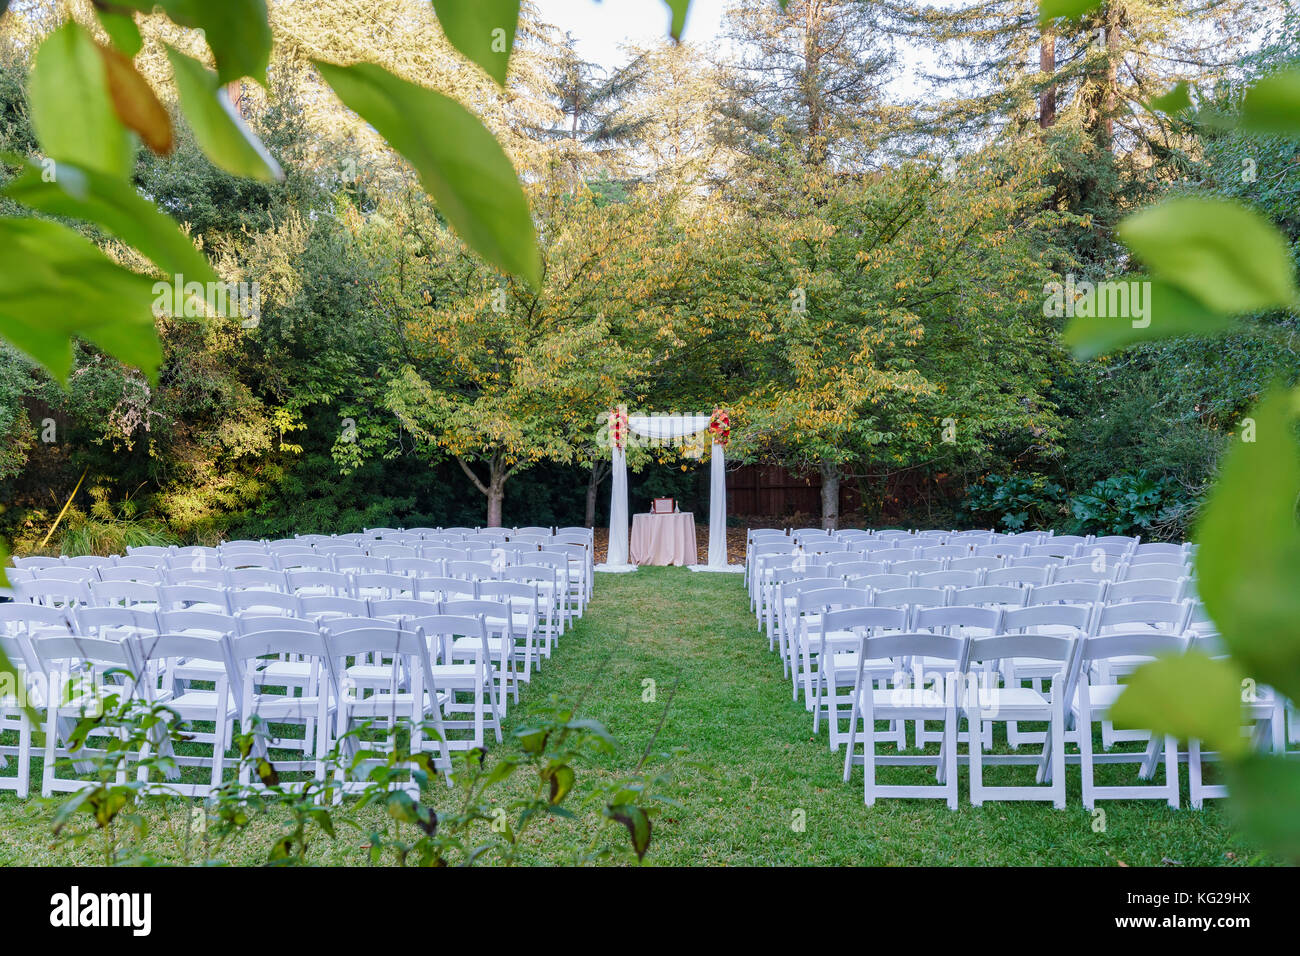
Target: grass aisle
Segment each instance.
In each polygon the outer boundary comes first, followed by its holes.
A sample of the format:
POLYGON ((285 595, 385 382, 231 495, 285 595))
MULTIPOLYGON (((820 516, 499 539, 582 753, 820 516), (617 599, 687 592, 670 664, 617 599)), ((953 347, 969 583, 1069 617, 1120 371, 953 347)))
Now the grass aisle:
MULTIPOLYGON (((709 765, 707 770, 687 769, 682 775, 684 812, 668 811, 657 820, 649 861, 659 864, 1045 864, 1214 865, 1249 862, 1254 852, 1231 832, 1221 804, 1203 811, 1173 810, 1153 801, 1104 802, 1104 829, 1079 803, 1077 768, 1070 778, 1070 806, 1061 812, 1047 805, 995 803, 949 811, 940 801, 885 801, 868 810, 862 802, 860 769, 850 785, 841 781, 842 758, 830 753, 824 736, 813 739, 811 715, 791 699, 790 685, 754 624, 739 575, 692 573, 682 568, 644 568, 630 575, 598 575, 595 600, 526 694, 526 699, 553 692, 586 695, 585 715, 601 720, 620 742, 620 765, 631 768, 652 736, 674 683, 680 681, 656 750, 686 747, 689 759, 709 765), (654 680, 657 703, 642 702, 646 680, 654 680), (795 826, 801 810, 805 825, 802 832, 795 826)), ((968 798, 962 769, 962 800, 968 798)))

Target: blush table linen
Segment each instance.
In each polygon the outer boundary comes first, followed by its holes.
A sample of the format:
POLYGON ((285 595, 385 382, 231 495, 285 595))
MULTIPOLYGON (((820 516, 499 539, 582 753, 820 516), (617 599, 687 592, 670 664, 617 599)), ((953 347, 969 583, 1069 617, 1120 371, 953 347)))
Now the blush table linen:
POLYGON ((630 562, 637 565, 670 565, 687 566, 696 564, 698 560, 695 523, 693 513, 678 513, 664 514, 642 513, 633 516, 630 540, 630 562))

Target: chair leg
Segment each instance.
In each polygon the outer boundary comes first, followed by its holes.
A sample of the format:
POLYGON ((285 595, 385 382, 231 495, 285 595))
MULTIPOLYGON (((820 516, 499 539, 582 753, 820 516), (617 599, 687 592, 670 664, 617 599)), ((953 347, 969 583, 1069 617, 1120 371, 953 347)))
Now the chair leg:
MULTIPOLYGON (((856 741, 856 732, 859 716, 859 689, 855 686, 853 703, 850 712, 850 725, 843 771, 843 780, 846 784, 850 780, 852 764, 856 741)), ((872 728, 867 728, 869 737, 874 733, 872 728)))
POLYGON ((1166 783, 1168 795, 1168 806, 1172 809, 1178 809, 1180 804, 1179 781, 1179 764, 1177 742, 1173 736, 1166 735, 1165 742, 1166 783))
MULTIPOLYGON (((1094 780, 1093 751, 1091 717, 1087 712, 1081 714, 1077 724, 1079 736, 1081 782, 1083 807, 1090 811, 1094 809, 1095 801, 1093 792, 1094 780)), ((1056 767, 1054 772, 1063 773, 1064 767, 1056 767)))
POLYGON ((212 768, 210 778, 210 788, 214 793, 222 784, 227 736, 227 721, 219 715, 215 722, 214 734, 212 768))
POLYGON ((1192 808, 1199 810, 1203 808, 1202 778, 1202 757, 1200 740, 1193 738, 1188 743, 1188 770, 1190 803, 1192 808))
POLYGON ((59 716, 57 704, 51 703, 47 710, 46 721, 45 744, 41 791, 42 797, 48 798, 52 796, 53 790, 56 744, 59 716))
POLYGON ((867 807, 874 806, 876 797, 875 776, 875 747, 874 720, 870 720, 863 736, 864 754, 864 801, 867 807))
POLYGON ((1053 804, 1056 809, 1064 809, 1066 805, 1065 742, 1063 703, 1059 692, 1055 693, 1049 730, 1052 761, 1050 765, 1055 771, 1050 780, 1053 804))

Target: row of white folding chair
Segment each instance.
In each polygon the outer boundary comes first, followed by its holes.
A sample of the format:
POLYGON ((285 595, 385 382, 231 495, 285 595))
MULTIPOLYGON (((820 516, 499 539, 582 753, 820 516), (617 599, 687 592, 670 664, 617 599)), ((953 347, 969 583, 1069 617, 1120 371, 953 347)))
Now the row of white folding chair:
MULTIPOLYGON (((393 574, 354 574, 308 571, 282 573, 257 569, 193 571, 186 566, 166 574, 168 580, 182 582, 159 587, 140 580, 83 583, 62 581, 16 582, 17 597, 52 606, 144 603, 167 609, 173 607, 196 587, 235 594, 245 590, 275 591, 309 597, 440 598, 453 593, 477 594, 474 582, 530 585, 537 588, 537 615, 543 641, 542 655, 550 658, 553 645, 567 628, 572 612, 556 561, 548 565, 524 565, 494 569, 485 565, 467 564, 449 569, 458 572, 456 577, 409 576, 393 574)), ((202 600, 218 607, 224 605, 220 594, 213 594, 202 600)), ((226 602, 246 600, 231 597, 226 602)))
POLYGON ((548 657, 550 644, 562 634, 570 610, 559 575, 560 563, 495 567, 473 563, 452 563, 442 569, 451 575, 435 576, 421 573, 425 568, 402 563, 402 573, 356 573, 321 571, 274 571, 258 568, 193 570, 187 566, 158 572, 165 584, 156 584, 145 568, 121 580, 105 581, 52 578, 21 579, 13 583, 18 598, 53 605, 128 603, 151 603, 167 608, 171 602, 162 597, 162 590, 198 586, 234 592, 245 590, 271 590, 288 594, 351 597, 420 597, 462 587, 473 588, 474 582, 531 583, 539 589, 539 617, 546 634, 548 657))
POLYGON ((851 556, 822 560, 789 553, 781 555, 761 555, 756 566, 757 570, 751 580, 751 606, 760 617, 764 600, 763 587, 769 583, 772 572, 794 568, 812 573, 839 574, 848 577, 854 574, 887 573, 908 573, 944 570, 983 572, 983 583, 994 583, 1014 577, 1007 569, 1044 569, 1042 575, 1026 570, 1029 579, 1041 583, 1057 580, 1117 580, 1163 578, 1175 579, 1190 576, 1190 568, 1180 563, 1152 562, 1148 563, 1114 562, 1084 558, 1063 560, 1044 557, 1026 557, 999 561, 975 557, 928 562, 918 559, 893 562, 856 560, 851 556))
MULTIPOLYGON (((961 531, 931 530, 896 531, 890 530, 875 532, 853 529, 847 529, 828 534, 814 529, 803 529, 792 533, 792 537, 800 537, 810 541, 817 540, 821 534, 839 541, 867 543, 878 541, 906 542, 913 541, 1002 545, 1020 545, 1028 547, 1050 545, 1079 545, 1118 549, 1140 549, 1169 547, 1159 543, 1142 543, 1140 536, 1112 535, 1088 535, 1058 534, 1040 531, 1005 533, 988 530, 965 530, 961 531)), ((1187 549, 1188 545, 1175 545, 1174 548, 1187 549)))
POLYGON ((830 542, 825 544, 787 547, 779 543, 759 543, 751 554, 756 557, 775 554, 806 555, 808 560, 826 562, 859 560, 889 562, 926 559, 943 561, 976 558, 999 559, 1007 563, 1037 561, 1043 565, 1062 562, 1087 562, 1101 565, 1125 563, 1136 557, 1139 564, 1170 557, 1181 561, 1183 557, 1158 554, 1135 555, 1129 548, 1110 545, 1060 545, 1052 544, 1036 546, 1004 545, 931 544, 901 545, 897 542, 886 542, 878 547, 859 546, 854 544, 830 542))
POLYGON ((301 597, 265 591, 220 592, 197 588, 166 595, 161 609, 146 606, 72 607, 71 617, 76 633, 109 637, 133 630, 146 630, 158 633, 188 630, 250 632, 261 628, 280 628, 287 619, 319 623, 342 619, 394 620, 440 613, 482 615, 492 634, 494 673, 503 693, 510 692, 517 701, 520 682, 528 682, 543 653, 544 634, 539 633, 535 587, 507 582, 482 582, 468 592, 453 586, 425 597, 362 598, 322 595, 301 597))
POLYGON ((1065 557, 1051 555, 955 554, 945 549, 920 549, 909 557, 905 551, 865 552, 851 551, 805 555, 801 561, 798 551, 783 555, 764 555, 769 566, 778 558, 789 557, 795 562, 813 566, 829 566, 858 563, 892 564, 928 561, 931 570, 990 570, 1005 567, 1039 567, 1050 568, 1088 566, 1100 571, 1120 573, 1132 568, 1172 568, 1182 569, 1178 576, 1189 574, 1190 564, 1183 561, 1160 561, 1158 554, 1135 560, 1123 555, 1113 555, 1100 551, 1065 557))
MULTIPOLYGON (((920 571, 898 572, 899 565, 888 566, 860 563, 800 569, 796 567, 771 571, 760 586, 760 597, 755 606, 761 627, 766 613, 770 648, 774 641, 773 599, 776 588, 783 583, 809 578, 839 579, 849 586, 884 588, 915 586, 964 588, 994 586, 1037 587, 1078 582, 1092 582, 1104 584, 1101 601, 1109 590, 1113 590, 1117 600, 1135 599, 1140 596, 1176 601, 1191 595, 1193 590, 1189 578, 1168 576, 1183 570, 1181 565, 1161 566, 1126 566, 1121 572, 1101 571, 1087 565, 1070 566, 1062 568, 1001 568, 979 571, 920 571), (889 571, 858 575, 858 571, 871 571, 887 566, 889 571)), ((902 568, 915 568, 905 563, 902 568)))
MULTIPOLYGON (((1183 641, 1190 602, 1139 602, 1095 607, 1051 604, 1004 611, 979 607, 910 607, 909 611, 847 606, 859 599, 858 592, 832 590, 808 593, 801 603, 818 614, 803 618, 800 647, 806 650, 827 636, 828 666, 818 670, 814 726, 825 712, 831 725, 832 749, 845 737, 839 729, 839 689, 844 686, 845 658, 855 664, 852 654, 835 653, 835 640, 845 640, 842 625, 856 615, 859 626, 895 631, 961 627, 966 636, 1005 637, 1009 641, 999 653, 983 655, 997 660, 1003 686, 993 695, 1005 705, 998 718, 1012 728, 1019 721, 1043 719, 1048 701, 1040 679, 1057 679, 1062 661, 1038 652, 1022 638, 1027 635, 1048 642, 1087 637, 1123 637, 1127 640, 1155 634, 1183 641), (1032 688, 1022 687, 1028 672, 1015 669, 1014 662, 1025 658, 1038 671, 1032 688), (1006 614, 1002 622, 994 623, 991 615, 1006 614), (823 690, 831 695, 823 709, 823 690), (810 622, 816 622, 815 633, 809 635, 810 622)), ((1166 741, 1166 780, 1159 786, 1124 787, 1113 790, 1093 784, 1092 761, 1141 761, 1134 753, 1092 757, 1092 722, 1107 723, 1109 707, 1119 690, 1106 673, 1135 666, 1134 654, 1119 653, 1118 643, 1105 654, 1095 653, 1083 674, 1093 698, 1071 698, 1071 715, 1085 714, 1088 736, 1079 742, 1084 775, 1084 799, 1089 808, 1098 797, 1155 797, 1178 802, 1177 750, 1170 756, 1171 741, 1166 741)), ((1047 798, 1041 788, 1014 788, 1000 793, 983 788, 978 766, 991 735, 985 727, 979 747, 972 748, 972 799, 1051 799, 1061 806, 1063 790, 1059 779, 1047 798)), ((1270 735, 1274 749, 1284 749, 1283 703, 1268 692, 1247 716, 1270 735)), ((1193 805, 1200 805, 1201 795, 1220 796, 1222 791, 1200 787, 1200 744, 1192 743, 1188 757, 1193 785, 1193 805)), ((898 662, 875 659, 864 666, 877 679, 888 679, 898 662)), ((875 733, 876 739, 902 741, 902 723, 894 718, 892 730, 875 733)), ((918 746, 941 738, 925 731, 918 720, 918 746)), ((1153 774, 1155 741, 1140 780, 1153 774)), ((992 757, 991 762, 1023 762, 1022 757, 992 757)), ((1051 734, 1063 734, 1065 727, 1059 720, 1050 729, 1051 734)), ((1048 735, 1037 734, 1036 739, 1048 747, 1048 735)), ((983 688, 987 689, 990 672, 985 668, 983 688)), ((1061 748, 1062 741, 1052 740, 1052 748, 1061 748)))
POLYGON ((991 531, 925 531, 913 532, 888 530, 876 532, 852 529, 833 531, 806 528, 787 531, 783 529, 750 529, 747 535, 747 545, 785 541, 791 545, 802 544, 808 547, 816 547, 830 541, 864 548, 888 546, 892 542, 895 546, 957 544, 970 546, 1000 544, 1031 546, 1049 543, 1054 540, 1059 544, 1086 544, 1095 542, 1110 546, 1135 547, 1139 540, 1122 536, 1056 536, 1041 532, 1034 532, 1006 535, 991 531))
POLYGON ((532 669, 549 656, 554 637, 549 628, 539 626, 539 595, 535 584, 502 581, 460 582, 450 579, 427 583, 438 587, 403 595, 387 594, 365 598, 332 594, 297 595, 265 590, 227 590, 191 585, 164 587, 152 593, 146 585, 119 585, 112 594, 102 594, 103 606, 71 605, 53 608, 19 604, 0 605, 0 630, 21 634, 14 622, 57 630, 69 621, 76 632, 94 636, 119 634, 126 630, 175 631, 190 627, 219 631, 227 628, 245 633, 258 627, 275 626, 287 618, 319 621, 340 618, 395 618, 402 615, 439 613, 454 606, 457 613, 467 613, 476 605, 495 625, 501 637, 497 674, 502 686, 518 698, 518 683, 531 681, 532 669))
MULTIPOLYGON (((801 616, 820 613, 822 602, 819 595, 848 593, 859 596, 859 607, 907 607, 911 609, 957 606, 1005 609, 1050 604, 1077 604, 1090 608, 1095 617, 1112 602, 1125 606, 1142 605, 1152 625, 1169 626, 1181 631, 1190 625, 1194 602, 1182 598, 1178 585, 1159 581, 1121 583, 1113 593, 1106 582, 1073 582, 1024 588, 995 584, 969 588, 906 586, 886 575, 845 585, 832 579, 807 579, 783 583, 775 606, 779 608, 775 637, 769 639, 769 646, 775 643, 783 657, 783 669, 792 679, 792 693, 797 701, 801 682, 806 707, 812 709, 815 671, 804 650, 795 642, 801 616)), ((1118 738, 1110 737, 1108 745, 1118 738)))
MULTIPOLYGON (((77 717, 100 704, 105 693, 136 694, 146 701, 164 704, 186 722, 212 721, 214 732, 187 737, 211 745, 210 758, 168 755, 180 765, 210 765, 209 780, 202 784, 170 782, 159 786, 186 795, 206 795, 221 784, 233 720, 258 717, 263 734, 268 723, 302 723, 313 730, 303 738, 302 751, 311 758, 293 764, 295 770, 306 764, 321 779, 327 747, 333 739, 346 744, 346 756, 355 756, 356 746, 348 734, 357 719, 390 721, 400 716, 412 721, 411 748, 436 750, 435 766, 450 773, 449 749, 458 745, 446 732, 464 724, 474 735, 460 746, 481 746, 485 729, 492 728, 500 740, 500 714, 479 708, 470 721, 450 721, 444 713, 457 690, 491 688, 484 665, 435 665, 428 648, 444 641, 482 639, 482 621, 453 615, 429 615, 405 629, 386 621, 336 622, 319 630, 282 630, 243 635, 159 634, 114 641, 87 637, 37 637, 31 649, 48 683, 91 665, 76 695, 50 694, 46 702, 46 738, 42 793, 82 789, 89 781, 59 778, 56 770, 70 758, 65 716, 77 717), (178 684, 173 676, 195 661, 206 663, 214 685, 209 691, 178 684), (268 692, 270 685, 283 686, 285 662, 266 657, 291 658, 301 695, 268 692), (427 741, 423 738, 425 721, 431 722, 436 733, 427 741)), ((32 728, 21 739, 16 789, 24 796, 29 774, 32 728)), ((345 760, 337 767, 339 791, 364 784, 366 770, 345 760)), ((367 749, 383 749, 383 743, 366 742, 367 749)), ((119 780, 125 781, 127 766, 120 765, 119 780)))
POLYGON ((1025 652, 1054 663, 1062 675, 1068 673, 1079 643, 1073 636, 989 634, 973 637, 940 623, 928 630, 884 630, 868 614, 849 610, 827 614, 828 624, 857 646, 848 654, 853 670, 843 775, 847 783, 856 764, 863 767, 864 801, 872 806, 878 798, 943 798, 953 810, 958 804, 959 720, 965 717, 969 728, 966 734, 972 803, 978 805, 989 799, 1048 800, 1061 809, 1065 806, 1064 774, 1065 680, 1054 681, 1050 695, 990 685, 988 665, 1010 654, 1025 652), (1050 743, 1043 748, 1059 755, 1054 775, 1039 774, 1039 786, 985 787, 982 770, 986 762, 1004 762, 985 753, 987 724, 1011 716, 1050 723, 1050 743), (882 719, 902 728, 909 719, 919 726, 930 720, 943 723, 938 755, 913 755, 877 753, 877 744, 885 740, 874 728, 882 719), (879 768, 892 765, 934 765, 936 784, 888 784, 879 782, 879 768))
MULTIPOLYGON (((452 576, 500 576, 501 569, 522 566, 547 565, 555 568, 560 590, 565 597, 563 619, 567 622, 584 614, 586 605, 594 591, 594 565, 591 547, 573 542, 559 542, 539 547, 507 545, 485 549, 421 548, 419 554, 359 554, 346 549, 329 555, 330 566, 321 570, 392 572, 408 574, 421 573, 446 574, 452 576), (422 561, 442 561, 442 570, 422 565, 422 561), (474 563, 485 566, 475 570, 474 563)), ((279 566, 305 568, 311 563, 304 556, 282 557, 278 558, 279 566)), ((231 559, 236 566, 245 567, 255 563, 251 557, 231 559)))
MULTIPOLYGON (((907 634, 887 633, 899 623, 878 621, 869 609, 826 612, 823 626, 858 641, 844 772, 847 781, 852 765, 864 764, 864 797, 869 805, 879 796, 914 797, 942 796, 952 808, 956 803, 958 720, 966 718, 972 801, 976 806, 988 799, 1049 800, 1063 808, 1067 738, 1078 744, 1084 807, 1092 809, 1098 799, 1160 799, 1177 808, 1179 799, 1178 743, 1168 736, 1151 741, 1150 757, 1139 753, 1095 754, 1092 726, 1105 721, 1121 687, 1094 677, 1109 664, 1183 651, 1191 639, 1185 632, 1126 629, 1143 618, 1121 613, 1094 634, 1043 632, 1037 622, 1046 617, 1069 618, 1057 609, 1027 608, 1005 612, 998 629, 1016 632, 977 636, 932 628, 907 634), (1050 729, 1039 735, 1044 749, 1037 759, 1037 786, 987 787, 981 777, 985 763, 1026 763, 1019 755, 984 755, 991 723, 1046 720, 1050 729), (889 720, 899 726, 907 719, 944 721, 939 757, 879 758, 874 745, 895 735, 875 731, 875 720, 889 720), (876 767, 887 763, 936 764, 937 785, 898 788, 878 785, 876 767), (1099 762, 1139 764, 1139 781, 1157 776, 1156 759, 1163 750, 1164 779, 1154 784, 1097 785, 1094 766, 1099 762), (991 679, 1008 659, 1028 658, 1051 672, 1051 690, 1025 687, 1016 679, 991 679), (859 736, 864 745, 861 759, 855 750, 859 736), (900 657, 912 662, 911 668, 899 668, 900 657), (875 685, 892 681, 894 687, 881 690, 875 685)), ((1284 748, 1281 703, 1271 695, 1246 712, 1244 721, 1255 726, 1256 743, 1278 749, 1284 748)), ((1193 805, 1222 791, 1202 786, 1199 743, 1189 743, 1189 775, 1193 780, 1193 805)), ((956 608, 927 612, 938 615, 956 608)))
POLYGON ((511 537, 522 535, 530 535, 550 537, 561 535, 583 535, 589 540, 594 540, 594 529, 580 526, 547 527, 537 526, 524 526, 511 528, 473 528, 456 527, 443 529, 439 528, 416 528, 404 529, 382 528, 369 528, 363 533, 367 536, 381 539, 395 535, 416 535, 420 536, 451 535, 471 536, 484 534, 511 537))
POLYGON ((747 545, 746 562, 747 572, 751 572, 755 557, 765 554, 788 554, 798 550, 806 554, 832 554, 843 551, 861 553, 864 559, 877 560, 883 552, 890 558, 903 560, 925 555, 919 553, 937 547, 952 549, 941 553, 949 557, 973 556, 982 557, 1054 557, 1095 558, 1102 556, 1135 560, 1139 563, 1151 561, 1189 561, 1192 553, 1190 546, 1158 543, 1140 544, 1134 539, 1117 536, 1086 538, 1079 536, 1059 536, 1026 542, 1013 535, 998 542, 982 542, 963 533, 947 539, 953 543, 938 544, 936 539, 905 535, 888 538, 839 539, 824 537, 819 539, 788 537, 776 532, 751 532, 747 545))

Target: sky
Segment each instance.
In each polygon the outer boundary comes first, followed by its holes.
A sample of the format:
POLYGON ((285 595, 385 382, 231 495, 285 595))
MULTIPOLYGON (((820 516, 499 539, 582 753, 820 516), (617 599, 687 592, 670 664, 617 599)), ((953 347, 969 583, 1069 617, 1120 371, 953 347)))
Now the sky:
MULTIPOLYGON (((587 60, 609 70, 622 66, 629 59, 619 48, 624 43, 645 44, 668 37, 671 14, 664 0, 533 0, 543 20, 574 36, 579 53, 587 60)), ((721 32, 721 23, 730 0, 691 0, 683 40, 701 45, 717 42, 721 32)), ((901 99, 912 99, 920 90, 915 73, 919 66, 933 66, 933 54, 910 47, 899 47, 899 67, 885 88, 901 99)), ((936 0, 941 6, 953 0, 936 0)))
MULTIPOLYGON (((627 42, 644 43, 667 37, 671 14, 667 4, 658 0, 533 0, 541 16, 564 32, 572 33, 584 58, 608 69, 623 64, 627 58, 619 52, 619 45, 627 42)), ((719 34, 726 0, 691 0, 683 40, 704 44, 713 41, 719 34)))

